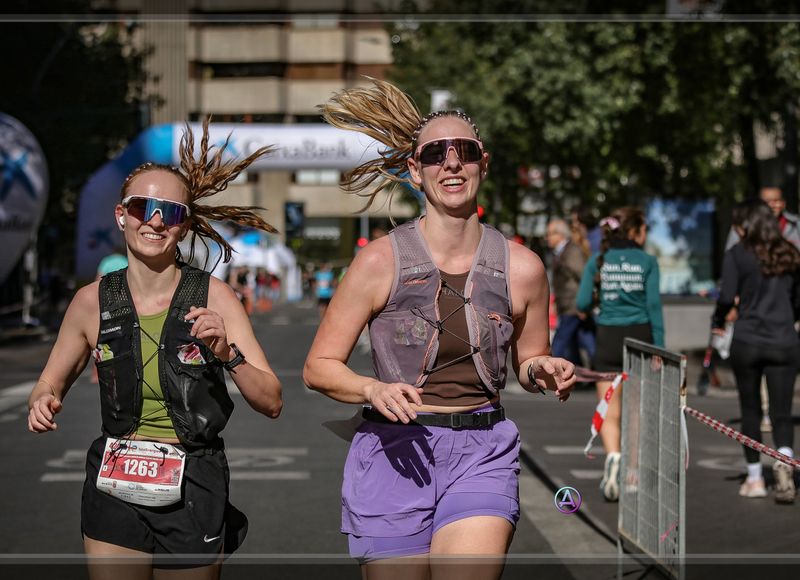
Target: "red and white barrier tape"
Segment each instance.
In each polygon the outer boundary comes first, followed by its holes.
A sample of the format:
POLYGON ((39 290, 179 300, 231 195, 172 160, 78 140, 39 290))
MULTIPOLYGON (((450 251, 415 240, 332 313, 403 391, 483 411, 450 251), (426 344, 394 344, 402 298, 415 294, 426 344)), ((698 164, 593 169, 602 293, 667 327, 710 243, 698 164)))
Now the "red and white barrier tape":
POLYGON ((584 367, 576 366, 575 371, 576 378, 578 382, 613 381, 619 374, 615 372, 601 372, 592 370, 584 367))
MULTIPOLYGON (((627 379, 627 373, 615 374, 611 385, 607 390, 603 398, 598 404, 594 413, 590 429, 591 435, 589 440, 584 450, 584 455, 588 458, 595 458, 589 453, 594 440, 601 429, 609 407, 609 403, 615 391, 623 381, 627 379)), ((610 373, 595 373, 599 375, 602 374, 608 376, 610 373)), ((603 378, 594 380, 608 380, 603 378)))
POLYGON ((696 410, 687 406, 684 411, 695 418, 702 423, 736 441, 756 451, 774 458, 781 462, 792 466, 796 469, 800 469, 800 460, 789 457, 766 445, 755 440, 696 410))

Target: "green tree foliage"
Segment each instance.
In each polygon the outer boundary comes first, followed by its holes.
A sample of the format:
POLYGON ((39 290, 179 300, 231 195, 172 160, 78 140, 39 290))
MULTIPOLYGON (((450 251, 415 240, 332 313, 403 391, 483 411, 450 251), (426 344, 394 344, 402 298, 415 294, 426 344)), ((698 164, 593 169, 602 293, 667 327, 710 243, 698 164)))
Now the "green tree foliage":
POLYGON ((77 197, 87 178, 142 129, 142 91, 146 78, 143 69, 144 53, 135 49, 130 41, 131 30, 117 22, 97 23, 58 14, 88 15, 90 2, 83 0, 32 3, 16 0, 5 0, 2 9, 3 13, 29 16, 0 21, 0 54, 4 55, 2 74, 4 90, 0 91, 0 110, 17 118, 32 131, 44 150, 50 173, 50 188, 48 204, 40 235, 40 255, 45 263, 58 261, 67 273, 72 259, 77 197), (30 15, 32 10, 45 16, 30 15))
MULTIPOLYGON (((754 190, 758 183, 758 167, 754 152, 754 120, 778 134, 783 130, 787 103, 795 102, 800 88, 800 26, 794 22, 669 21, 663 17, 664 2, 629 2, 626 11, 639 17, 606 20, 546 18, 546 2, 515 2, 504 8, 493 2, 490 13, 510 15, 501 18, 429 19, 409 17, 392 25, 396 81, 415 98, 423 111, 428 110, 431 89, 449 89, 457 105, 475 118, 492 157, 491 179, 484 191, 506 220, 518 212, 520 195, 526 191, 518 182, 517 168, 527 166, 556 167, 545 174, 542 187, 553 210, 561 210, 569 198, 605 206, 632 202, 650 195, 714 197, 725 201, 754 190), (514 18, 513 14, 539 14, 537 18, 514 18)), ((483 3, 466 0, 432 0, 430 14, 485 14, 483 3)), ((559 15, 591 9, 592 2, 559 2, 559 15)))

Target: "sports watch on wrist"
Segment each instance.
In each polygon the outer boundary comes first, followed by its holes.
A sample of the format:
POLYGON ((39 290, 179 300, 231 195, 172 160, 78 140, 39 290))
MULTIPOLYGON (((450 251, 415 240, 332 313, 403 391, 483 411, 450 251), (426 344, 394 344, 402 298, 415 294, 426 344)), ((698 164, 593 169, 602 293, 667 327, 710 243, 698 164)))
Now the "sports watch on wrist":
POLYGON ((239 349, 234 343, 230 343, 229 345, 231 349, 235 353, 234 357, 226 362, 222 362, 222 366, 229 371, 233 371, 234 368, 241 364, 245 361, 245 357, 239 349))

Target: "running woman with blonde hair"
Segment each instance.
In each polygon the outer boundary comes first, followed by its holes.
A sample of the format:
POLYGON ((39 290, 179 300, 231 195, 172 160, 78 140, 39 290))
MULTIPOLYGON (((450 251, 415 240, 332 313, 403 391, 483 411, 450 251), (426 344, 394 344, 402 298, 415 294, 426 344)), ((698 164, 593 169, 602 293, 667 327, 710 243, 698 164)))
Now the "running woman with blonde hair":
POLYGON ((366 162, 345 176, 344 189, 367 197, 368 207, 380 191, 406 180, 426 194, 426 215, 396 227, 388 236, 372 241, 357 255, 332 300, 306 360, 303 377, 308 386, 338 401, 364 405, 364 421, 354 437, 344 469, 342 531, 348 535, 351 554, 360 561, 365 578, 395 577, 428 578, 444 564, 438 556, 485 556, 479 561, 469 560, 457 570, 461 577, 499 578, 518 518, 519 433, 513 422, 507 419, 499 397, 507 377, 506 356, 510 348, 512 365, 524 388, 536 394, 552 389, 563 402, 576 382, 571 362, 549 356, 548 289, 544 267, 536 255, 520 244, 511 244, 495 229, 478 222, 477 193, 490 162, 473 121, 462 112, 444 111, 422 116, 408 96, 388 82, 373 80, 370 87, 343 91, 322 107, 324 118, 335 127, 363 132, 388 147, 378 159, 366 162), (362 329, 368 322, 376 377, 357 375, 346 363, 362 329))
POLYGON ((269 366, 240 302, 227 284, 181 261, 178 243, 187 235, 220 243, 226 262, 231 258, 231 248, 207 220, 227 220, 268 231, 275 231, 252 208, 202 205, 200 200, 221 193, 238 174, 272 149, 265 146, 243 160, 225 160, 226 144, 219 148, 209 147, 208 121, 204 122, 197 157, 192 131, 187 125, 180 146, 181 168, 148 163, 136 167, 124 182, 114 218, 126 241, 129 266, 80 289, 70 304, 48 362, 29 398, 28 428, 36 434, 55 430, 65 395, 92 357, 99 374, 102 434, 88 450, 82 499, 81 526, 91 579, 151 578, 155 567, 168 566, 158 571, 158 577, 219 578, 221 557, 236 550, 246 531, 246 518, 228 502, 229 473, 222 440, 219 435, 234 408, 225 383, 228 373, 252 409, 275 419, 281 412, 281 384, 269 366), (175 560, 172 555, 192 555, 175 560))

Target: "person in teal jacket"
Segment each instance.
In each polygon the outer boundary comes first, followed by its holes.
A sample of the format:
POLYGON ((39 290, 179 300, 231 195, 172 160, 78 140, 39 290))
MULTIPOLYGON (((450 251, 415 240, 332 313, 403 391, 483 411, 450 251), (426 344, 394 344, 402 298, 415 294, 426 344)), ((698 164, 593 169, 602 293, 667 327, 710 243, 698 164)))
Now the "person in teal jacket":
MULTIPOLYGON (((596 305, 599 309, 597 320, 597 344, 593 365, 594 370, 601 372, 621 372, 623 363, 623 343, 626 336, 664 347, 664 330, 662 308, 659 291, 659 268, 655 257, 644 252, 643 247, 647 234, 647 225, 642 210, 632 207, 622 207, 601 221, 603 237, 600 252, 591 257, 584 269, 576 301, 578 310, 589 313, 596 305)), ((618 387, 610 401, 600 435, 607 455, 601 488, 607 501, 617 501, 619 494, 621 387, 618 387)), ((607 381, 597 381, 598 399, 603 398, 611 383, 607 381)))

